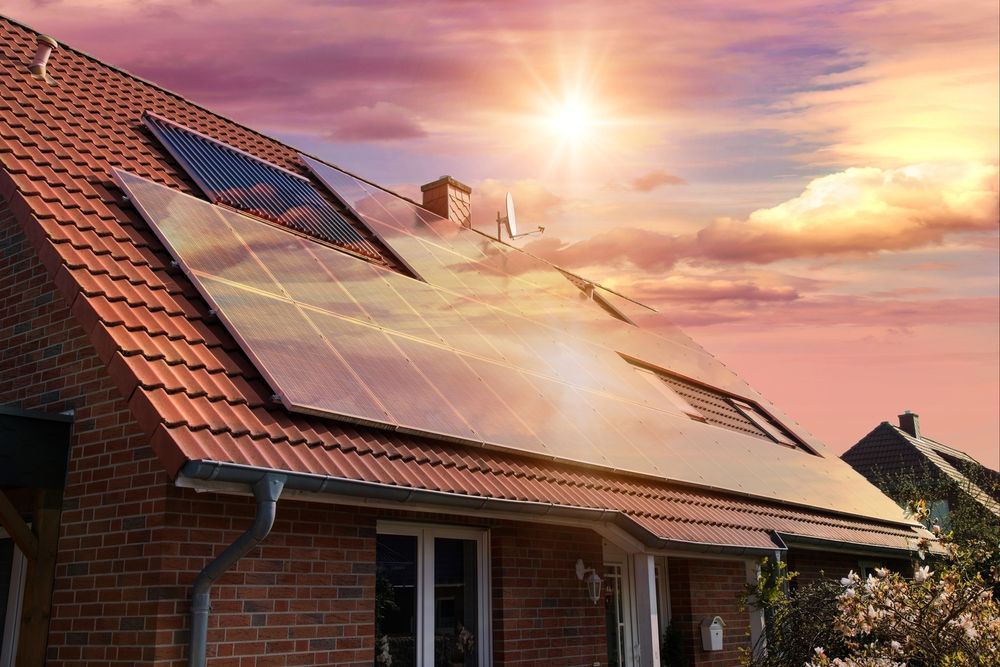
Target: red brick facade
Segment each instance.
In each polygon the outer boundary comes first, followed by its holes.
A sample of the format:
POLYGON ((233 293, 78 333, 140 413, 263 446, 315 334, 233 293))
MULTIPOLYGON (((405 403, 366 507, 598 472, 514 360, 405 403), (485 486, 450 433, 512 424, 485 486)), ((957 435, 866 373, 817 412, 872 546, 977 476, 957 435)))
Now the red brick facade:
POLYGON ((607 659, 604 606, 589 602, 584 586, 575 576, 574 567, 578 557, 592 567, 602 562, 602 543, 600 537, 589 531, 540 525, 504 524, 491 530, 494 643, 494 658, 497 665, 557 665, 590 667, 596 662, 605 663, 607 659))
POLYGON ((730 667, 739 664, 739 649, 750 645, 750 614, 746 611, 740 611, 738 600, 746 584, 746 563, 741 560, 717 560, 678 558, 670 558, 669 570, 672 622, 681 632, 687 644, 687 655, 693 667, 730 667), (703 619, 720 615, 726 625, 724 633, 724 649, 720 651, 707 651, 702 648, 700 625, 703 619))

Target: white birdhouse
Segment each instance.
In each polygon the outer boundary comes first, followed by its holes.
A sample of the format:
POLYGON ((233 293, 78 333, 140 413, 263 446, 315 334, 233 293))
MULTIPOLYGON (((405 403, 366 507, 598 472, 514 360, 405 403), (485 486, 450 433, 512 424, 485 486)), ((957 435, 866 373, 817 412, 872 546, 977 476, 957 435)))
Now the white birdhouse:
POLYGON ((720 615, 713 618, 706 618, 701 621, 701 632, 704 651, 718 651, 723 649, 723 632, 726 625, 720 615))

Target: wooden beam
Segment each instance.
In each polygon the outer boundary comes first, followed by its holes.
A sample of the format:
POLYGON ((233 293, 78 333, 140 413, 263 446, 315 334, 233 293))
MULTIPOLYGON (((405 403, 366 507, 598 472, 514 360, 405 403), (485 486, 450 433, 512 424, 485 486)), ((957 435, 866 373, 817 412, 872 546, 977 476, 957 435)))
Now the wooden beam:
POLYGON ((33 667, 45 664, 52 593, 54 586, 55 568, 62 507, 62 490, 35 489, 35 508, 32 525, 37 541, 37 556, 28 564, 16 663, 17 667, 33 667))
POLYGON ((0 489, 0 523, 5 529, 21 552, 30 560, 35 558, 37 551, 37 540, 31 529, 24 520, 4 492, 0 489))

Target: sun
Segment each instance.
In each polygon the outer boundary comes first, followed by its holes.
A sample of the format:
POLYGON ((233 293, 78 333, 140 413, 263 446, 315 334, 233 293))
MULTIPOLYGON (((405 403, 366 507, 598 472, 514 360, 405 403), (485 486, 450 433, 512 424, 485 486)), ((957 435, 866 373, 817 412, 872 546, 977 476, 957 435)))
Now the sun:
POLYGON ((591 107, 586 100, 579 97, 572 97, 564 100, 549 111, 548 123, 553 134, 564 139, 577 142, 587 140, 590 136, 596 124, 596 120, 591 107))

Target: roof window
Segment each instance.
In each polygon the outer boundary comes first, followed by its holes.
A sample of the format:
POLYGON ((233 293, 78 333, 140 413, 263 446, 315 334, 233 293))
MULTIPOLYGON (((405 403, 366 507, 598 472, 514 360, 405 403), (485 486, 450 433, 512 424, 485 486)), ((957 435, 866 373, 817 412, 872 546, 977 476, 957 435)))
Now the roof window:
POLYGON ((145 124, 212 202, 244 212, 330 243, 364 257, 387 263, 380 249, 348 221, 312 184, 309 179, 147 111, 142 118, 145 124))

